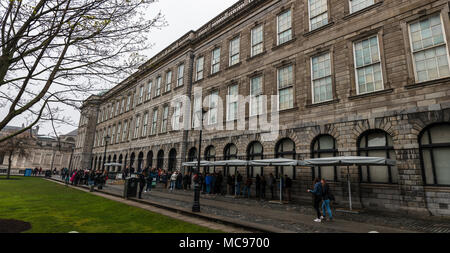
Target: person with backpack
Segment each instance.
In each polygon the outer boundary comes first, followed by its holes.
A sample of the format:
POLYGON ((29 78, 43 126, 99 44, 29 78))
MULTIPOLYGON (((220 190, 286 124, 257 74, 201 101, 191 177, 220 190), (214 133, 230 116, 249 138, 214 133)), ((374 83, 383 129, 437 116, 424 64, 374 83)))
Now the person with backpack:
POLYGON ((325 179, 323 179, 321 180, 322 190, 322 196, 323 200, 322 205, 322 210, 324 218, 326 219, 326 215, 325 208, 326 208, 329 215, 329 221, 332 221, 333 219, 332 212, 330 206, 330 202, 333 201, 334 201, 334 197, 331 192, 328 184, 325 179))
POLYGON ((314 189, 312 190, 308 189, 307 191, 310 193, 312 193, 314 197, 313 204, 317 214, 317 218, 313 221, 317 222, 321 222, 321 219, 324 217, 321 215, 320 208, 320 204, 322 200, 322 186, 321 182, 319 178, 315 178, 314 183, 314 189))

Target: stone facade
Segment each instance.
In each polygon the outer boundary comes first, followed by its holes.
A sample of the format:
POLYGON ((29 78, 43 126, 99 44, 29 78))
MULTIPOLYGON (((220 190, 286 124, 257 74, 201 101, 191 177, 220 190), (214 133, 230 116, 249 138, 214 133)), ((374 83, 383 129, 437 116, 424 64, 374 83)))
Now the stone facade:
MULTIPOLYGON (((261 131, 239 130, 230 131, 218 130, 203 131, 202 158, 213 146, 216 160, 224 159, 227 148, 233 143, 237 149, 236 158, 248 159, 249 146, 256 141, 261 143, 264 157, 269 158, 282 155, 303 159, 313 157, 315 144, 322 136, 333 137, 335 155, 362 155, 370 153, 385 152, 397 160, 396 168, 350 168, 353 196, 357 206, 369 209, 394 211, 419 214, 450 215, 449 203, 450 185, 427 182, 420 139, 433 125, 446 126, 450 121, 450 77, 446 75, 424 81, 416 76, 417 63, 412 52, 410 30, 413 23, 438 15, 445 41, 450 41, 449 2, 442 0, 375 0, 368 7, 352 12, 352 0, 327 0, 327 23, 311 31, 308 0, 282 1, 266 0, 242 0, 196 31, 191 31, 143 65, 138 72, 105 94, 86 100, 81 116, 86 118, 80 126, 79 132, 80 144, 75 153, 80 162, 76 167, 101 168, 105 149, 102 140, 104 131, 121 123, 122 133, 124 121, 131 122, 132 130, 126 138, 109 142, 106 151, 107 162, 119 162, 128 167, 161 167, 165 169, 178 169, 183 161, 192 159, 198 148, 199 130, 181 131, 171 130, 170 124, 175 109, 169 103, 179 95, 193 97, 194 89, 202 88, 204 98, 213 91, 217 91, 221 100, 226 101, 230 85, 238 85, 239 94, 250 96, 250 83, 254 77, 262 77, 262 92, 266 95, 278 95, 278 70, 288 66, 292 67, 292 104, 288 109, 279 111, 280 130, 278 139, 273 141, 261 141, 261 131), (371 92, 361 92, 355 64, 356 44, 376 37, 382 88, 371 92), (330 99, 317 102, 313 88, 312 59, 322 55, 329 55, 330 99), (291 19, 290 39, 280 45, 280 17, 289 11, 291 19), (252 55, 252 29, 263 27, 262 53, 252 55), (158 110, 156 135, 150 129, 142 136, 143 117, 147 111, 150 119, 154 110, 158 110), (363 140, 385 135, 385 149, 365 149, 363 140), (230 42, 239 37, 239 61, 231 66, 230 42), (161 132, 164 105, 169 105, 168 131, 161 132), (295 143, 293 153, 277 153, 285 140, 295 143), (213 51, 220 47, 220 68, 213 74, 213 51), (133 98, 128 111, 116 113, 117 102, 122 109, 122 98, 127 103, 128 96, 133 98), (141 85, 147 91, 149 81, 152 81, 151 97, 139 100, 141 85), (177 87, 179 66, 184 66, 182 86, 177 87), (134 139, 135 119, 140 116, 139 136, 134 139), (168 72, 172 71, 171 90, 165 90, 168 72), (202 78, 197 78, 199 59, 203 59, 202 78), (157 77, 161 77, 161 95, 156 94, 157 77), (376 179, 380 174, 375 169, 386 171, 385 180, 376 179), (105 110, 109 111, 108 120, 101 116, 105 110), (112 105, 115 109, 112 114, 107 108, 112 105)), ((321 170, 308 168, 283 168, 282 172, 294 178, 292 197, 301 201, 310 201, 310 195, 306 191, 314 177, 321 176, 321 170)), ((348 168, 336 168, 329 179, 339 203, 345 204, 347 200, 346 176, 348 168)), ((258 118, 250 116, 248 106, 244 112, 247 125, 258 118)), ((274 173, 278 176, 282 168, 264 168, 264 174, 274 173)), ((217 116, 226 122, 226 110, 217 116)), ((245 176, 249 168, 238 168, 245 176)), ((448 45, 444 42, 447 58, 449 54, 448 45)), ((268 112, 275 105, 268 103, 268 112)), ((151 118, 146 127, 151 128, 151 118)))

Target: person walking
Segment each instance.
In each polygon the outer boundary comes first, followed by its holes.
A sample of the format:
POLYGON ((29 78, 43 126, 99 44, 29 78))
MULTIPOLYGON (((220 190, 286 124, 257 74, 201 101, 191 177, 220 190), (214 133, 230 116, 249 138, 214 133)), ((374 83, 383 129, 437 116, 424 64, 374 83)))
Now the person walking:
POLYGON ((139 193, 138 198, 141 199, 142 199, 142 193, 145 187, 146 183, 146 179, 144 173, 139 173, 138 176, 139 189, 139 193))
POLYGON ((333 218, 332 212, 330 206, 330 202, 334 200, 334 197, 331 192, 328 184, 325 179, 323 179, 321 180, 322 190, 322 200, 323 198, 322 207, 322 212, 325 220, 326 218, 326 214, 325 207, 327 211, 329 216, 328 220, 332 222, 333 218))
POLYGON ((320 204, 322 200, 322 185, 320 179, 316 178, 314 181, 314 189, 312 190, 309 189, 307 190, 308 192, 313 194, 313 203, 314 209, 315 209, 317 214, 317 218, 313 221, 317 222, 321 222, 321 219, 324 217, 321 215, 320 208, 320 204))
POLYGON ((274 199, 274 189, 276 185, 276 180, 272 173, 270 173, 269 178, 269 187, 271 194, 271 199, 274 199))
POLYGON ((170 191, 173 192, 173 191, 176 186, 177 174, 177 172, 175 172, 171 175, 170 180, 170 191))

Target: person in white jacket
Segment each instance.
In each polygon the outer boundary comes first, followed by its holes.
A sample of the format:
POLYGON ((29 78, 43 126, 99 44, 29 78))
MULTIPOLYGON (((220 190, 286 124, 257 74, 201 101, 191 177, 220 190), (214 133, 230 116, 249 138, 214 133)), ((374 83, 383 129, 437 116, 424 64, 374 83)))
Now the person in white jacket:
POLYGON ((170 180, 170 191, 172 192, 174 190, 176 182, 178 172, 175 172, 171 175, 170 180))

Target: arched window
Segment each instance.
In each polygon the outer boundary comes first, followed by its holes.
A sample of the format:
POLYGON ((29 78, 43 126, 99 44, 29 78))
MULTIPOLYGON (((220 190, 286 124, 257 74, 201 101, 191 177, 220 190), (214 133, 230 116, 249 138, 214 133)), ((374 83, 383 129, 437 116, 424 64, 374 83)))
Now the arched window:
POLYGON ((425 184, 430 185, 435 185, 450 186, 450 123, 443 123, 439 124, 435 124, 428 127, 420 134, 419 139, 420 150, 423 175, 425 184))
POLYGON ((196 161, 198 157, 197 156, 197 149, 194 147, 190 149, 188 155, 188 162, 196 161))
MULTIPOLYGON (((208 161, 215 161, 216 157, 216 151, 214 147, 215 146, 208 146, 205 151, 205 160, 208 161)), ((211 168, 209 166, 208 168, 204 167, 204 171, 211 173, 215 171, 215 168, 213 167, 211 172, 211 168)))
MULTIPOLYGON (((110 164, 111 162, 111 155, 109 155, 108 158, 107 163, 110 164)), ((111 166, 107 166, 106 170, 107 168, 107 172, 110 172, 111 166)))
POLYGON ((153 163, 153 152, 151 151, 150 150, 147 154, 147 167, 151 169, 152 169, 153 163))
MULTIPOLYGON (((263 147, 261 143, 257 141, 250 143, 247 150, 247 160, 262 160, 263 158, 263 147)), ((255 166, 257 167, 252 166, 251 168, 250 166, 250 173, 249 173, 251 177, 255 177, 257 174, 261 176, 262 174, 263 176, 263 167, 261 167, 255 166)))
POLYGON ((157 168, 159 169, 163 169, 164 167, 164 151, 162 150, 160 150, 157 155, 157 168))
MULTIPOLYGON (((391 136, 384 131, 380 130, 371 130, 362 134, 359 139, 358 146, 358 155, 362 156, 377 157, 383 157, 392 159, 396 160, 396 157, 393 145, 393 140, 391 136)), ((374 183, 389 183, 393 184, 398 182, 398 172, 396 166, 360 166, 360 178, 361 182, 374 183)))
POLYGON ((130 171, 134 171, 135 173, 134 161, 135 163, 135 153, 133 153, 135 152, 131 153, 130 158, 130 171))
MULTIPOLYGON (((123 164, 123 155, 121 154, 120 153, 118 163, 121 164, 123 164)), ((118 172, 120 172, 124 169, 123 168, 122 166, 118 166, 118 172)))
POLYGON ((143 169, 143 165, 144 153, 142 152, 140 152, 138 156, 138 161, 137 170, 139 174, 143 169))
MULTIPOLYGON (((230 143, 228 144, 227 144, 224 150, 224 160, 234 160, 238 159, 238 150, 235 144, 231 143, 230 143)), ((232 170, 229 169, 231 168, 226 166, 224 171, 224 175, 228 176, 229 175, 233 175, 236 173, 237 169, 237 167, 236 166, 232 167, 232 170)))
MULTIPOLYGON (((276 158, 296 159, 295 143, 290 139, 286 138, 279 141, 276 146, 275 152, 276 158)), ((288 175, 291 179, 295 179, 295 166, 279 166, 281 167, 276 167, 276 176, 278 179, 280 175, 285 176, 283 175, 288 175)))
MULTIPOLYGON (((116 163, 117 163, 117 156, 116 153, 113 157, 113 161, 111 162, 116 163)), ((117 167, 115 166, 113 166, 113 171, 116 172, 117 171, 117 167)))
POLYGON ((175 149, 171 149, 169 152, 169 171, 174 171, 178 168, 176 168, 177 164, 177 153, 175 149))
MULTIPOLYGON (((312 158, 316 158, 337 157, 338 152, 335 139, 330 135, 320 135, 314 139, 312 145, 312 149, 311 154, 312 158)), ((338 181, 338 171, 336 166, 316 166, 313 171, 313 178, 317 177, 325 179, 329 181, 338 181)))

